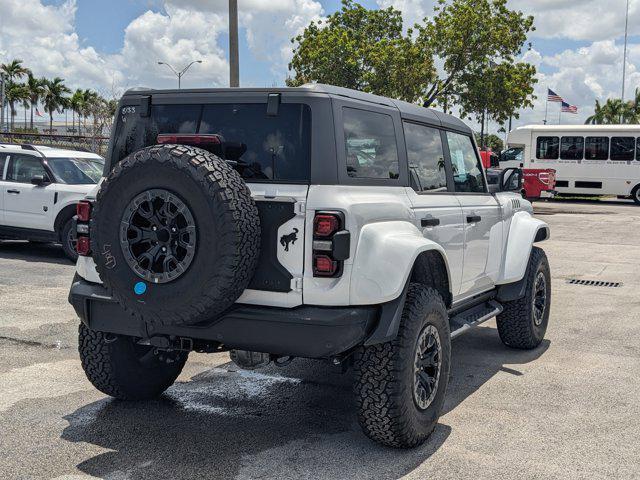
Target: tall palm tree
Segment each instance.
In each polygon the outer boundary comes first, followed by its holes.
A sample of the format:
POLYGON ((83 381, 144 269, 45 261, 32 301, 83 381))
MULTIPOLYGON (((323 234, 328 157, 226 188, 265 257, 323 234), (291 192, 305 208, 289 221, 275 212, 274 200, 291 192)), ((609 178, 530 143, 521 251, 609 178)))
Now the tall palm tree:
POLYGON ((4 75, 7 80, 7 83, 5 87, 6 100, 10 108, 11 128, 13 128, 13 121, 15 114, 15 102, 21 100, 21 92, 17 90, 15 86, 12 94, 9 93, 9 90, 12 86, 17 84, 13 81, 19 79, 30 72, 27 68, 23 66, 21 59, 15 59, 10 62, 4 64, 0 64, 0 72, 4 75))
MULTIPOLYGON (((89 116, 93 114, 99 101, 99 95, 95 92, 89 89, 85 89, 82 93, 82 116, 85 121, 83 124, 86 132, 86 120, 89 116)), ((95 115, 94 118, 95 121, 95 115)))
POLYGON ((26 84, 28 88, 29 92, 30 122, 30 128, 33 129, 34 127, 34 120, 33 116, 34 112, 34 108, 36 108, 41 98, 44 93, 45 85, 45 78, 37 78, 32 75, 32 73, 28 73, 28 78, 26 84))
POLYGON ((10 130, 14 130, 14 125, 16 113, 16 104, 23 102, 27 99, 29 93, 27 87, 23 84, 17 83, 12 81, 8 81, 5 90, 5 97, 10 109, 10 130))
POLYGON ((83 91, 80 89, 76 89, 76 90, 71 97, 69 102, 69 106, 72 111, 72 127, 75 131, 75 115, 78 114, 78 129, 75 133, 79 134, 80 128, 80 120, 81 112, 83 108, 83 91))
POLYGON ((52 128, 53 114, 55 111, 62 112, 66 104, 66 94, 71 93, 70 89, 64 85, 64 78, 56 77, 52 80, 45 80, 45 90, 42 98, 42 102, 45 110, 49 113, 50 119, 50 125, 49 132, 52 133, 52 128))
POLYGON ((604 117, 605 113, 603 108, 599 100, 596 100, 594 110, 594 114, 590 116, 586 119, 585 124, 591 124, 595 125, 604 123, 604 117))

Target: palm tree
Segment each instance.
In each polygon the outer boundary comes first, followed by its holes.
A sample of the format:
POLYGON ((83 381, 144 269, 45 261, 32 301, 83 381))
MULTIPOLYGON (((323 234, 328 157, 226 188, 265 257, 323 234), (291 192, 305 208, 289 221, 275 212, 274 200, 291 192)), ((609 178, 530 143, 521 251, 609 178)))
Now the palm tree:
POLYGON ((604 123, 604 111, 602 106, 599 100, 596 100, 595 105, 594 114, 586 119, 585 124, 591 124, 595 125, 604 123))
POLYGON ((44 92, 45 78, 38 78, 34 77, 31 73, 28 73, 28 78, 26 84, 28 88, 29 92, 30 122, 30 128, 33 129, 34 127, 34 118, 33 120, 34 107, 36 108, 44 92))
POLYGON ((5 94, 6 100, 10 108, 10 130, 14 130, 14 124, 16 112, 16 103, 20 103, 25 101, 28 97, 29 93, 27 88, 24 84, 20 84, 9 80, 5 88, 5 94))
POLYGON ((66 99, 65 94, 72 93, 70 89, 64 85, 64 78, 56 77, 52 80, 45 80, 45 90, 42 99, 45 110, 49 113, 50 119, 50 125, 49 132, 52 133, 52 128, 53 114, 55 111, 62 112, 66 104, 66 99))
POLYGON ((17 80, 31 71, 22 65, 22 60, 18 59, 15 59, 10 62, 0 65, 0 72, 6 77, 7 81, 5 88, 6 100, 10 107, 11 129, 13 128, 13 124, 15 113, 15 102, 21 100, 23 92, 17 86, 13 79, 17 80), (12 92, 8 91, 13 88, 12 92))
POLYGON ((73 94, 70 99, 69 104, 70 108, 72 111, 72 123, 74 131, 75 129, 75 114, 78 113, 78 129, 76 133, 79 134, 80 126, 80 120, 81 112, 83 108, 83 92, 81 89, 77 89, 73 94))
MULTIPOLYGON (((95 92, 89 89, 85 89, 82 93, 82 115, 85 121, 83 124, 86 132, 86 119, 95 112, 97 104, 99 103, 99 95, 95 92)), ((95 122, 95 114, 94 116, 94 124, 95 122)))

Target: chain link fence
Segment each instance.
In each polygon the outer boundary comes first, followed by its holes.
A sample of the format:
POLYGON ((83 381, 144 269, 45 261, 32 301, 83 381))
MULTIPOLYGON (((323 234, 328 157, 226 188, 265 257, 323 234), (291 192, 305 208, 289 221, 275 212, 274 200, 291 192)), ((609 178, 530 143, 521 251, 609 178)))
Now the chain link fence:
POLYGON ((109 137, 97 136, 61 135, 51 134, 29 133, 0 132, 0 143, 11 144, 32 144, 36 146, 40 145, 54 147, 91 152, 96 153, 104 157, 107 152, 109 137))

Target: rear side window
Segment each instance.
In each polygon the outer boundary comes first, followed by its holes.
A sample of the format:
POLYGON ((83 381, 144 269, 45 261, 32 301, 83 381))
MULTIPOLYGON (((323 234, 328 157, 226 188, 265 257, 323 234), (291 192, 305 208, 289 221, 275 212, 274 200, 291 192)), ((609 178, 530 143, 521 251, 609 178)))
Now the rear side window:
POLYGON ((600 160, 607 160, 609 156, 609 137, 586 137, 585 144, 585 159, 600 160))
POLYGON ((635 137, 611 137, 611 144, 610 159, 613 160, 628 161, 634 159, 635 147, 635 137))
POLYGON ((447 137, 453 171, 455 190, 458 192, 486 192, 484 176, 480 165, 480 161, 472 142, 471 137, 453 132, 447 131, 446 135, 447 137))
POLYGON ((347 172, 350 177, 359 178, 397 179, 399 175, 399 165, 395 131, 392 117, 388 115, 374 112, 350 108, 343 108, 343 115, 347 172))
POLYGON ((542 159, 553 160, 558 159, 559 155, 559 143, 560 145, 559 137, 553 137, 543 136, 537 138, 536 151, 536 159, 542 159))
POLYGON ((311 137, 311 110, 306 104, 281 103, 276 116, 267 116, 267 103, 251 104, 218 103, 190 105, 153 105, 150 117, 140 117, 135 107, 123 107, 119 115, 112 155, 113 161, 119 161, 129 154, 150 145, 155 145, 158 133, 220 134, 228 144, 232 144, 238 164, 237 169, 246 180, 257 181, 307 182, 309 178, 311 137))
POLYGON ((566 160, 582 160, 584 156, 584 137, 570 136, 572 137, 562 137, 561 141, 560 158, 566 160))
POLYGON ((305 182, 309 179, 310 161, 310 133, 311 113, 308 105, 283 103, 279 107, 277 116, 267 116, 266 104, 205 104, 198 133, 205 134, 218 134, 223 136, 225 141, 240 147, 240 152, 244 151, 238 159, 238 168, 243 177, 248 180, 305 182))
POLYGON ((405 122, 404 129, 412 186, 417 192, 436 191, 446 191, 447 187, 444 157, 441 135, 438 129, 405 122))

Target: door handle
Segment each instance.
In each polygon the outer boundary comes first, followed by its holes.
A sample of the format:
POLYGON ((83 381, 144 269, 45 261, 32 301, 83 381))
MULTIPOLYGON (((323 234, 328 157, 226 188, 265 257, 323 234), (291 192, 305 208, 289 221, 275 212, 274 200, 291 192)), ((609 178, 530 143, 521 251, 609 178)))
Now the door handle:
POLYGON ((7 193, 12 194, 20 194, 20 191, 18 190, 10 189, 12 190, 7 190, 7 193))
POLYGON ((440 220, 436 218, 431 217, 421 218, 421 226, 424 227, 434 227, 439 225, 440 224, 440 220))
POLYGON ((470 215, 468 216, 467 217, 467 223, 477 223, 481 221, 481 216, 475 215, 470 215))

